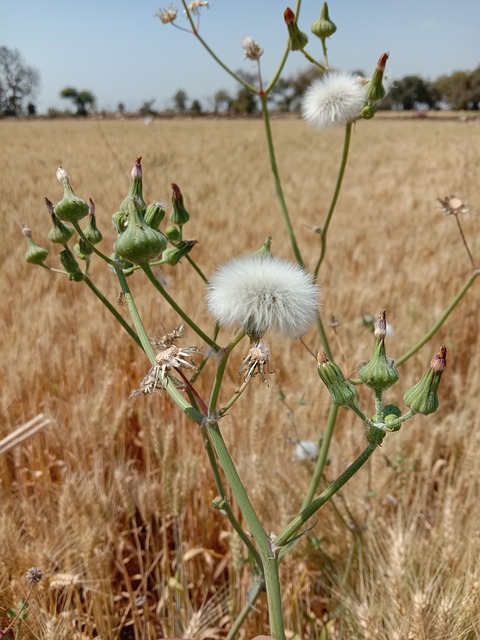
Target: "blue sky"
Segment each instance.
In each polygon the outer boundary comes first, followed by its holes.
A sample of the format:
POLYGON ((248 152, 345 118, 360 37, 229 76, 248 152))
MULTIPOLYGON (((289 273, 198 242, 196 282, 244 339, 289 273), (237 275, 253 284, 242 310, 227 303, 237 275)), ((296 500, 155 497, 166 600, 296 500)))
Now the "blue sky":
MULTIPOLYGON (((172 96, 179 89, 184 89, 190 98, 200 99, 206 105, 217 89, 236 90, 235 82, 223 72, 201 47, 193 36, 161 23, 154 15, 158 9, 171 5, 170 1, 145 0, 0 0, 0 44, 19 50, 25 61, 39 70, 41 77, 41 89, 37 102, 40 112, 45 112, 49 106, 64 108, 69 103, 59 98, 59 91, 67 85, 94 91, 99 108, 115 109, 120 101, 130 110, 136 109, 146 100, 155 99, 154 107, 160 109, 171 105, 172 96)), ((480 0, 330 0, 329 5, 331 17, 339 29, 329 41, 330 64, 338 69, 371 71, 381 52, 390 51, 388 70, 393 78, 415 73, 430 80, 456 69, 471 70, 480 65, 480 0)), ((240 44, 244 36, 251 36, 263 46, 262 69, 266 81, 273 73, 285 47, 286 35, 283 13, 290 0, 213 0, 210 8, 202 12, 200 32, 217 54, 232 68, 254 71, 253 63, 245 60, 240 44)), ((303 0, 300 16, 300 28, 309 33, 310 24, 318 17, 322 2, 318 0, 303 0)), ((290 75, 309 66, 302 55, 296 52, 291 54, 285 72, 290 75)), ((313 56, 321 56, 320 42, 311 35, 308 49, 313 56)), ((187 26, 184 15, 179 10, 178 25, 187 26)))

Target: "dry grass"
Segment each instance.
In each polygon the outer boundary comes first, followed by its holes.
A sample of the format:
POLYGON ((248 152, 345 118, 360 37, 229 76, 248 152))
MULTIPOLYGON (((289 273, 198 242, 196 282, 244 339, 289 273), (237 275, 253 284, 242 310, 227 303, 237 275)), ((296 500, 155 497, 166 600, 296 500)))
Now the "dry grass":
MULTIPOLYGON (((0 628, 7 625, 5 609, 16 604, 27 592, 22 573, 34 564, 46 574, 33 595, 24 638, 158 638, 169 636, 220 638, 246 600, 249 578, 243 551, 225 519, 209 505, 216 495, 199 432, 161 394, 132 401, 127 398, 149 368, 141 353, 83 286, 26 264, 19 224, 26 221, 41 244, 50 225, 42 196, 59 199, 54 169, 59 162, 70 171, 77 194, 95 199, 106 254, 115 240, 110 219, 127 191, 129 170, 136 155, 143 154, 147 200, 165 198, 172 180, 182 186, 192 218, 187 233, 199 240, 195 257, 207 274, 227 258, 256 249, 270 233, 275 254, 292 257, 274 194, 260 121, 247 121, 91 122, 0 122, 4 161, 0 187, 2 273, 0 439, 40 412, 56 421, 0 458, 2 509, 0 516, 0 628)), ((393 402, 418 377, 440 344, 448 346, 449 365, 441 387, 441 409, 433 416, 415 419, 390 437, 371 462, 320 517, 314 529, 282 567, 287 628, 303 639, 318 638, 325 624, 330 638, 467 639, 479 637, 480 514, 478 510, 480 422, 476 401, 479 385, 478 292, 475 286, 433 342, 401 368, 402 380, 389 396, 393 402)), ((478 123, 373 121, 357 126, 345 186, 331 230, 329 254, 321 277, 324 319, 334 315, 342 321, 333 344, 338 359, 351 374, 370 353, 371 341, 359 322, 362 315, 386 308, 396 333, 389 343, 391 355, 400 355, 423 335, 466 278, 471 268, 452 219, 443 217, 435 198, 458 192, 478 210, 480 143, 478 123)), ((256 380, 222 424, 226 439, 267 530, 278 530, 298 508, 311 471, 310 463, 292 462, 293 446, 298 439, 315 439, 323 429, 329 405, 312 361, 300 343, 277 339, 271 345, 274 374, 270 388, 256 380), (277 399, 281 387, 291 410, 277 399)), ((316 134, 296 120, 273 122, 286 195, 307 263, 314 266, 319 238, 309 228, 323 222, 339 160, 342 133, 316 134)), ((164 270, 170 293, 206 327, 212 326, 204 309, 202 284, 185 263, 164 270)), ((327 477, 334 478, 364 446, 364 429, 349 413, 341 414, 331 451, 327 477)), ((130 281, 148 331, 159 336, 179 323, 138 273, 130 281)), ((119 292, 110 272, 94 261, 91 278, 114 302, 119 292)), ((462 221, 474 255, 480 256, 479 218, 471 214, 462 221)), ((265 604, 262 600, 241 637, 265 632, 265 604)), ((229 386, 235 388, 237 360, 229 372, 229 386)), ((312 331, 305 340, 314 351, 319 343, 312 331)))

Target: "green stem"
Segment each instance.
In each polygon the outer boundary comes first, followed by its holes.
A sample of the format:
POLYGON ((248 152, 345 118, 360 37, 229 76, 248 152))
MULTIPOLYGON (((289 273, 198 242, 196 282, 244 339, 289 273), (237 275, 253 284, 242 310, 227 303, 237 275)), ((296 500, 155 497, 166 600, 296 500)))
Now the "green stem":
POLYGON ((291 222, 282 187, 277 165, 270 122, 270 118, 267 103, 267 95, 261 95, 260 97, 268 150, 270 159, 271 169, 273 174, 277 196, 279 200, 282 214, 290 240, 295 257, 298 263, 303 266, 303 262, 291 222))
POLYGON ((148 278, 169 304, 178 314, 194 331, 203 341, 217 352, 220 348, 208 335, 204 333, 188 315, 177 304, 164 288, 154 275, 148 263, 140 265, 142 269, 148 278))
POLYGON ((106 263, 115 268, 117 266, 115 262, 96 248, 96 246, 91 243, 87 238, 77 222, 72 222, 73 226, 78 234, 87 245, 91 248, 93 252, 105 261, 106 263))
POLYGON ((99 290, 93 283, 88 276, 84 275, 83 281, 92 291, 100 300, 113 315, 116 319, 122 326, 137 344, 143 349, 142 343, 138 336, 133 330, 114 306, 110 302, 99 290))
POLYGON ((306 58, 313 64, 318 67, 323 71, 325 72, 329 69, 317 61, 309 54, 303 49, 302 51, 301 51, 306 58))
POLYGON ((433 336, 440 328, 467 292, 475 280, 480 274, 480 269, 475 269, 452 301, 445 310, 438 320, 416 345, 396 360, 396 366, 401 365, 421 349, 433 336))
POLYGON ((314 273, 316 278, 318 276, 319 270, 325 256, 326 250, 327 235, 329 226, 335 209, 342 185, 347 163, 351 138, 352 123, 347 123, 345 130, 345 134, 344 143, 340 167, 333 196, 325 223, 321 231, 321 251, 314 273))
MULTIPOLYGON (((281 60, 278 67, 266 89, 264 93, 268 95, 275 85, 280 77, 290 52, 290 38, 288 37, 285 49, 281 60)), ((294 12, 298 20, 301 4, 301 0, 297 0, 294 12)))
POLYGON ((269 613, 270 629, 271 635, 279 640, 285 640, 280 584, 278 568, 278 559, 272 549, 271 540, 264 530, 258 517, 250 501, 226 446, 217 423, 213 422, 207 424, 208 435, 214 447, 233 494, 239 506, 252 535, 258 546, 261 557, 265 576, 269 613))
POLYGON ((333 357, 329 343, 324 327, 323 322, 319 313, 317 313, 317 329, 319 334, 323 349, 325 353, 329 360, 333 360, 333 357))
POLYGON ((210 55, 226 72, 247 89, 255 94, 257 90, 244 80, 227 66, 222 61, 213 51, 205 41, 200 35, 194 22, 185 0, 181 0, 188 20, 189 20, 193 33, 195 36, 210 55))
POLYGON ((115 272, 120 284, 125 300, 137 333, 137 335, 146 354, 151 364, 153 364, 156 355, 154 350, 139 314, 132 295, 123 270, 119 266, 114 266, 115 272))
POLYGON ((332 404, 330 410, 325 431, 323 435, 319 452, 315 468, 301 508, 301 511, 311 503, 320 483, 326 463, 332 437, 338 413, 338 406, 332 404))
POLYGON ((262 571, 262 560, 250 537, 245 532, 233 513, 224 488, 216 458, 209 438, 206 430, 202 427, 202 433, 206 450, 212 470, 215 484, 221 500, 217 507, 220 510, 225 513, 232 526, 246 546, 257 565, 259 571, 262 571))
POLYGON ((274 544, 281 547, 287 544, 291 538, 295 536, 300 529, 309 519, 313 515, 334 495, 342 488, 365 463, 370 457, 378 446, 378 443, 369 443, 365 449, 350 466, 315 499, 303 509, 277 537, 274 544))
POLYGON ((229 356, 233 350, 245 336, 245 332, 242 331, 238 333, 234 339, 224 350, 219 364, 210 396, 209 407, 209 416, 213 416, 215 414, 222 382, 229 356))
POLYGON ((189 254, 187 254, 186 257, 187 260, 194 269, 198 274, 205 284, 208 284, 208 280, 201 269, 200 268, 189 254))
POLYGON ((247 602, 231 626, 225 640, 234 640, 239 632, 245 621, 253 609, 256 601, 261 593, 264 589, 264 583, 257 578, 254 583, 249 589, 247 602))
POLYGON ((325 65, 325 69, 328 70, 329 66, 328 59, 326 43, 326 39, 324 38, 321 39, 321 40, 324 57, 325 65))

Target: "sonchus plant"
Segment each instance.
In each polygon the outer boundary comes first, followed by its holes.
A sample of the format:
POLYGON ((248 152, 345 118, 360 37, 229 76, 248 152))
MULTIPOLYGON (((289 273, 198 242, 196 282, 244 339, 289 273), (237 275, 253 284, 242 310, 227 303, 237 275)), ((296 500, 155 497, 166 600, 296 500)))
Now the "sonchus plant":
MULTIPOLYGON (((55 205, 47 199, 47 209, 53 225, 47 237, 53 245, 50 252, 34 243, 31 230, 24 225, 23 232, 28 243, 26 261, 88 286, 143 351, 149 361, 134 397, 163 391, 200 430, 218 494, 213 506, 221 510, 250 553, 252 584, 246 606, 232 623, 227 638, 235 638, 262 591, 266 590, 271 635, 279 640, 285 639, 279 564, 302 534, 305 524, 357 473, 387 436, 399 430, 406 421, 438 410, 438 388, 446 363, 446 349, 443 345, 420 381, 404 393, 406 411, 384 401, 384 396, 399 379, 398 368, 430 340, 474 282, 478 269, 472 274, 428 333, 395 363, 386 353, 387 324, 384 310, 373 325, 374 342, 372 359, 359 370, 358 379, 349 379, 336 364, 320 311, 319 274, 325 263, 329 229, 344 178, 350 148, 352 125, 375 115, 376 103, 385 93, 382 83, 387 54, 382 54, 369 81, 341 71, 330 72, 325 41, 337 31, 325 3, 311 31, 320 43, 324 56, 321 62, 305 51, 309 38, 296 22, 301 0, 294 11, 285 9, 287 45, 279 66, 270 83, 263 81, 260 64, 263 48, 250 37, 242 42, 246 58, 258 67, 258 86, 251 85, 219 59, 199 33, 199 13, 208 2, 183 3, 190 31, 224 69, 260 99, 268 154, 281 213, 291 245, 292 260, 281 259, 270 254, 271 237, 259 251, 249 247, 250 255, 234 257, 208 278, 194 258, 197 240, 184 237, 194 207, 175 182, 172 186, 170 215, 162 201, 146 202, 143 193, 143 174, 140 156, 133 165, 128 193, 110 219, 118 236, 107 254, 101 251, 104 214, 97 221, 94 204, 75 196, 69 174, 60 166, 56 174, 64 193, 55 205), (261 516, 254 508, 224 440, 221 427, 223 415, 233 410, 242 394, 256 376, 266 383, 272 372, 269 360, 275 356, 275 342, 270 342, 271 334, 277 332, 292 340, 300 338, 314 324, 323 349, 311 369, 327 388, 332 402, 322 437, 314 447, 316 462, 306 494, 297 514, 277 533, 267 532, 261 516), (324 74, 305 91, 301 108, 305 121, 320 131, 341 126, 346 133, 331 202, 319 234, 318 254, 308 269, 294 232, 277 164, 267 99, 278 81, 286 59, 293 52, 302 52, 324 74), (334 481, 318 494, 340 406, 354 412, 366 427, 364 451, 334 481), (174 266, 185 260, 204 281, 206 304, 213 318, 211 327, 200 326, 193 308, 182 308, 154 273, 154 267, 165 263, 174 266), (129 278, 143 276, 179 317, 180 326, 158 340, 152 340, 142 321, 129 286, 129 278), (101 259, 117 279, 133 323, 133 328, 90 278, 89 267, 93 259, 101 259), (243 349, 239 386, 229 398, 220 400, 228 361, 236 349, 243 349), (362 384, 372 391, 373 405, 367 412, 361 409, 357 389, 362 384), (243 516, 240 521, 228 501, 225 478, 243 516), (228 344, 218 343, 220 325, 232 333, 228 344), (184 327, 191 329, 198 344, 184 344, 184 327), (47 263, 55 247, 59 249, 60 267, 47 263), (196 380, 204 381, 201 392, 196 380), (79 223, 89 216, 83 228, 79 223)), ((171 7, 158 13, 162 23, 176 25, 178 9, 171 7)))

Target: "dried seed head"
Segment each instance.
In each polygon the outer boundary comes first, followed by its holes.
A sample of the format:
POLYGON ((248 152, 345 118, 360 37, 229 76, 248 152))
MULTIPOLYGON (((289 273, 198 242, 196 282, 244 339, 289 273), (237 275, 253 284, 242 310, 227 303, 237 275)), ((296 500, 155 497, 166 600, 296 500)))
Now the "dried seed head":
POLYGON ((262 381, 267 383, 266 374, 274 372, 269 370, 269 366, 270 348, 263 342, 259 342, 251 348, 243 361, 239 370, 239 375, 243 374, 244 378, 244 382, 247 382, 258 373, 260 374, 262 381))
POLYGON ((165 9, 161 9, 154 15, 161 20, 163 24, 166 24, 174 22, 177 16, 178 11, 175 6, 171 5, 171 6, 165 9))
POLYGON ((462 199, 455 195, 450 195, 442 199, 437 197, 437 199, 441 205, 443 211, 445 215, 464 214, 469 212, 469 207, 462 199))
POLYGON ((43 576, 43 573, 41 569, 37 567, 31 567, 26 571, 25 576, 26 581, 31 585, 34 585, 39 583, 43 576))
POLYGON ((259 60, 265 50, 255 41, 250 37, 245 37, 242 41, 241 45, 244 50, 245 58, 255 61, 259 60))

